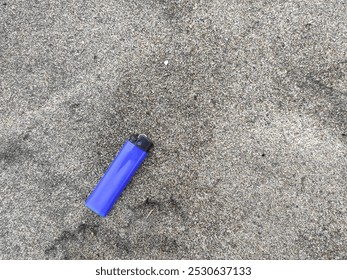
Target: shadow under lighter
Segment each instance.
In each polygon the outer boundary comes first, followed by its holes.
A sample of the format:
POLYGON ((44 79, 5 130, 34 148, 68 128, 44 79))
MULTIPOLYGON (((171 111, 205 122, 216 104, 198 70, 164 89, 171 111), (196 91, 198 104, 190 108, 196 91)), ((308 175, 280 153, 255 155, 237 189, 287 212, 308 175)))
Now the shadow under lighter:
POLYGON ((143 134, 133 134, 125 143, 118 154, 109 167, 93 191, 86 200, 85 205, 94 212, 103 217, 107 216, 113 205, 117 200, 126 186, 146 157, 148 152, 153 145, 152 141, 143 134))

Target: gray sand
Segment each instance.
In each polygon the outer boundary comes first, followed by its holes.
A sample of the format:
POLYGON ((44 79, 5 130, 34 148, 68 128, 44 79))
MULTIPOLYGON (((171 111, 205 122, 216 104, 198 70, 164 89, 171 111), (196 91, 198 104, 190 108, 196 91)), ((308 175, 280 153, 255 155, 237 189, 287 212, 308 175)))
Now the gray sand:
POLYGON ((10 1, 2 0, 0 7, 0 197, 0 259, 212 259, 347 259, 347 253, 347 5, 346 1, 229 1, 225 0, 201 1, 138 0, 134 1, 10 1), (155 143, 155 148, 133 179, 108 217, 102 219, 86 208, 84 202, 128 136, 135 132, 146 133, 155 143))

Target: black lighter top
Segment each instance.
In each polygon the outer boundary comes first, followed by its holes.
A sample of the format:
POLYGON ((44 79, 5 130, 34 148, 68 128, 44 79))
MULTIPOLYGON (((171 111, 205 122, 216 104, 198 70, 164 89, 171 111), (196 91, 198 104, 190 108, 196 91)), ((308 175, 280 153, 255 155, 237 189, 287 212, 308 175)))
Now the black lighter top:
POLYGON ((153 147, 153 142, 144 134, 133 134, 129 139, 130 142, 144 151, 147 152, 153 147))

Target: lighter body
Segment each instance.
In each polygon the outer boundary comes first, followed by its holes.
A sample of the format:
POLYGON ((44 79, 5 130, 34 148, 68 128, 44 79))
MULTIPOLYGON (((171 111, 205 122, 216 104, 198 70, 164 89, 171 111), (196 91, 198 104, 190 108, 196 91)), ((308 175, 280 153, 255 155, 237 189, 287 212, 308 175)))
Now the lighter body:
POLYGON ((84 204, 90 209, 102 217, 106 217, 109 212, 131 179, 146 157, 149 150, 154 144, 143 134, 135 134, 127 140, 95 188, 84 204))

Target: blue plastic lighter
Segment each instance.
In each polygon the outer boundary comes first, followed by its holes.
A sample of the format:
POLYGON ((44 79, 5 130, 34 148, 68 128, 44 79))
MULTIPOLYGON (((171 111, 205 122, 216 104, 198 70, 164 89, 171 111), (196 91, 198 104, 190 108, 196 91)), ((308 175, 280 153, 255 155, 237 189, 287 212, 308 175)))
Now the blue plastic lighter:
POLYGON ((153 144, 151 140, 147 138, 147 136, 143 134, 133 134, 125 143, 93 191, 87 199, 85 203, 86 206, 99 215, 103 217, 107 216, 112 207, 119 197, 124 189, 146 157, 149 150, 152 148, 153 144))

